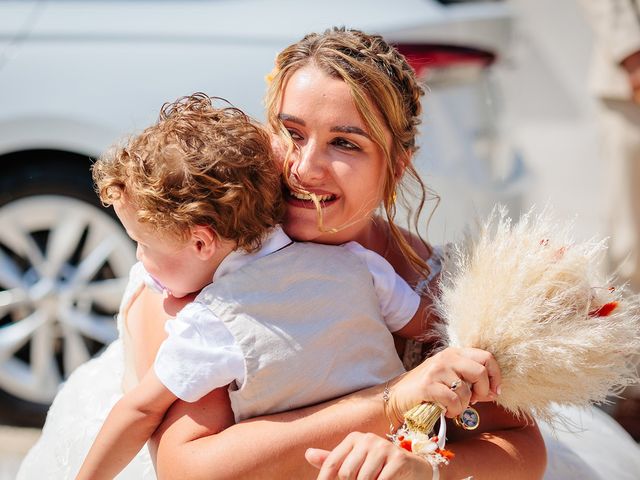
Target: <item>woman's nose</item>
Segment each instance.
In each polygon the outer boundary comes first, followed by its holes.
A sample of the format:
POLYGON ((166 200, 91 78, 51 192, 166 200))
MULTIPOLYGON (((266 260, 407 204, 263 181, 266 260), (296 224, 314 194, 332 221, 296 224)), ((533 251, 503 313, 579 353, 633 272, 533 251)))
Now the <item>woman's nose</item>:
POLYGON ((298 152, 293 154, 293 160, 291 168, 291 173, 300 181, 305 184, 322 179, 326 170, 327 163, 323 153, 317 145, 311 142, 307 142, 304 146, 299 147, 298 152))

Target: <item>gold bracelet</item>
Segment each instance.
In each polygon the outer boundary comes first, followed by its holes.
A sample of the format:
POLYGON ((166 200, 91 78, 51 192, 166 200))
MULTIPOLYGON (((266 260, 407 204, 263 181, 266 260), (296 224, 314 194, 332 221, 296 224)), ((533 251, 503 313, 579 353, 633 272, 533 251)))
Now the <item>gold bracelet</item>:
POLYGON ((388 410, 389 406, 390 396, 391 393, 389 387, 389 381, 386 381, 384 389, 382 394, 383 404, 383 408, 386 418, 389 422, 389 431, 392 435, 395 431, 395 427, 388 410))

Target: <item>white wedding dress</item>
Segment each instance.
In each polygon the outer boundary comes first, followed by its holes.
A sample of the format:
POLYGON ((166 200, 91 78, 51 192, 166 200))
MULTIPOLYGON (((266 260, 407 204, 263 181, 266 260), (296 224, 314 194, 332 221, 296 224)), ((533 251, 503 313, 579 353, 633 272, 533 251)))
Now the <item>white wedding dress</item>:
MULTIPOLYGON (((112 407, 123 394, 124 378, 128 379, 127 384, 131 386, 133 371, 132 364, 125 373, 124 334, 122 313, 134 295, 147 279, 146 274, 140 263, 131 268, 129 281, 121 303, 117 321, 120 338, 112 343, 102 354, 76 369, 62 386, 50 408, 41 436, 25 457, 20 467, 17 478, 22 480, 61 479, 74 479, 93 441, 112 407)), ((145 446, 132 462, 115 478, 143 480, 156 478, 155 471, 148 451, 145 446)))
MULTIPOLYGON (((22 462, 17 480, 64 479, 73 479, 109 411, 122 394, 125 363, 122 314, 118 314, 118 322, 121 338, 113 343, 98 357, 91 360, 73 372, 56 397, 50 409, 40 438, 22 462)), ((540 424, 548 451, 548 466, 544 480, 636 480, 640 479, 640 448, 626 432, 609 416, 595 407, 584 410, 558 407, 558 412, 570 427, 556 427, 555 432, 545 423, 540 424)), ((136 480, 156 479, 155 472, 146 446, 117 478, 136 480)), ((144 269, 133 267, 121 307, 128 305, 132 297, 145 280, 144 269)))
POLYGON ((544 480, 606 480, 610 479, 621 480, 640 480, 640 447, 626 431, 606 413, 595 407, 584 409, 557 406, 555 409, 559 417, 563 419, 563 423, 554 428, 543 422, 538 422, 547 448, 548 464, 544 480))

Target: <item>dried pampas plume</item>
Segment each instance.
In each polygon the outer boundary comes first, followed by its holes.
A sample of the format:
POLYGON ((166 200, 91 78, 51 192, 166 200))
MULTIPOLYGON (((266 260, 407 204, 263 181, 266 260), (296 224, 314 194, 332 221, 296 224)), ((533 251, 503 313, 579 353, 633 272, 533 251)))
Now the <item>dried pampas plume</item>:
POLYGON ((547 209, 538 214, 531 210, 514 225, 501 208, 495 210, 476 236, 468 234, 464 244, 452 247, 446 254, 441 279, 441 294, 436 304, 448 345, 480 348, 492 352, 502 370, 501 394, 497 403, 516 415, 531 415, 553 422, 552 403, 582 406, 604 402, 608 394, 616 393, 637 380, 635 363, 640 353, 640 302, 638 296, 625 295, 623 288, 614 288, 601 271, 606 247, 605 242, 576 242, 571 239, 570 226, 553 223, 547 209))

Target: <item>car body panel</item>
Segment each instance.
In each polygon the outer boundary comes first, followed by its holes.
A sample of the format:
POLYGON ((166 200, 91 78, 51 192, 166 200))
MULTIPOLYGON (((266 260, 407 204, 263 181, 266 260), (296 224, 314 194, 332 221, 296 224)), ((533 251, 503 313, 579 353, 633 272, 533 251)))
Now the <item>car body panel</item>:
MULTIPOLYGON (((41 240, 44 257, 48 253, 47 236, 60 235, 60 223, 86 214, 86 208, 97 208, 98 201, 90 187, 89 157, 95 158, 111 145, 154 122, 162 103, 198 91, 225 98, 257 119, 264 119, 265 75, 272 70, 276 53, 311 31, 321 31, 333 25, 344 25, 382 34, 391 42, 473 47, 502 57, 511 32, 511 13, 503 2, 446 6, 428 0, 329 0, 320 2, 285 0, 193 0, 180 2, 163 0, 0 1, 0 162, 5 172, 5 192, 0 192, 0 229, 11 229, 10 208, 25 213, 40 201, 43 209, 62 204, 68 215, 51 215, 51 226, 23 227, 24 238, 33 237, 41 240), (52 186, 45 184, 48 175, 52 186)), ((497 131, 490 71, 482 67, 470 80, 435 83, 424 100, 425 113, 416 165, 427 183, 446 199, 437 212, 441 219, 431 224, 429 228, 457 232, 469 218, 490 208, 496 199, 516 202, 518 194, 513 177, 499 178, 494 168, 495 144, 501 141, 497 131)), ((40 350, 29 365, 29 351, 22 351, 19 358, 0 364, 0 387, 21 399, 44 403, 51 399, 56 386, 31 373, 45 355, 40 350), (43 381, 41 392, 33 381, 43 381)), ((78 335, 61 327, 65 320, 50 312, 46 332, 38 341, 63 369, 56 382, 70 373, 63 341, 77 342, 78 335)), ((68 261, 50 279, 32 266, 24 266, 25 290, 31 299, 34 290, 51 281, 61 293, 66 287, 67 276, 74 274, 93 253, 88 250, 68 261)), ((103 218, 97 227, 78 223, 64 248, 71 252, 76 245, 86 245, 86 232, 92 228, 119 238, 123 231, 103 218)), ((9 315, 5 307, 0 337, 31 317, 29 309, 9 315)), ((24 262, 20 249, 3 244, 0 235, 0 258, 24 262)), ((86 319, 97 311, 104 317, 105 310, 85 300, 86 319)), ((108 281, 109 269, 103 268, 101 281, 108 281)), ((117 269, 117 280, 124 278, 121 264, 117 269)), ((0 294, 10 290, 0 283, 0 294)), ((133 261, 132 251, 127 251, 129 262, 133 261)), ((119 239, 120 249, 129 248, 119 239)), ((55 301, 65 302, 60 293, 55 301)), ((39 303, 29 306, 37 312, 39 303)))

